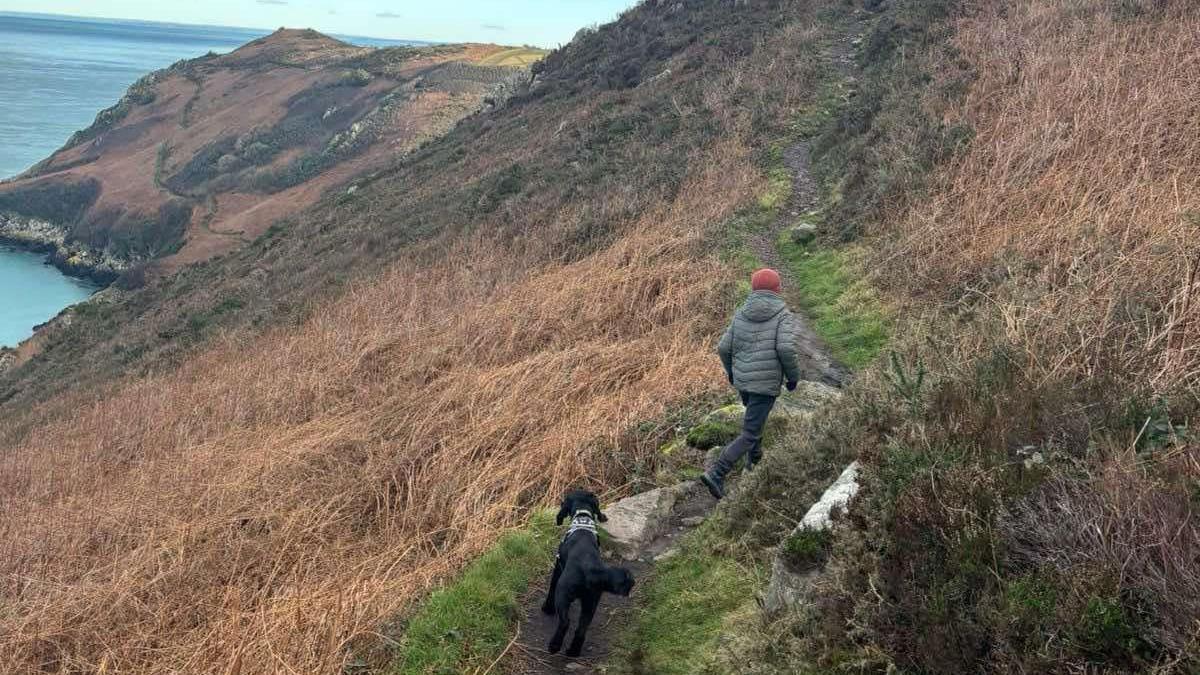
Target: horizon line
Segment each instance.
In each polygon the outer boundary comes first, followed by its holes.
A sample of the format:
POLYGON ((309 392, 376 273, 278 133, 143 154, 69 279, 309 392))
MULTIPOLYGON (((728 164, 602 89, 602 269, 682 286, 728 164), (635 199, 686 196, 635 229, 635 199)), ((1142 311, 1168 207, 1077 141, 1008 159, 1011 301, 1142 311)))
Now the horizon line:
MULTIPOLYGON (((61 18, 102 22, 124 22, 188 28, 205 28, 240 31, 257 34, 269 35, 280 29, 288 29, 287 25, 271 29, 256 27, 216 24, 161 21, 157 20, 108 16, 79 15, 50 12, 26 12, 0 9, 0 17, 5 15, 34 18, 61 18)), ((297 27, 296 30, 312 30, 334 38, 357 38, 398 43, 398 45, 405 43, 412 45, 435 45, 460 44, 434 40, 411 38, 389 38, 374 36, 327 33, 312 27, 297 27)))

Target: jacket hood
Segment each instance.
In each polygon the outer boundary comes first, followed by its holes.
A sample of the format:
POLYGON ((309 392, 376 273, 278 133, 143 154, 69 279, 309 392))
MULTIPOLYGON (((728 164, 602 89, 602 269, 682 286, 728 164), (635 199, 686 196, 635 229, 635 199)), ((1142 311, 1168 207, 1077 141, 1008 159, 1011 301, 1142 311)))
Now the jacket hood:
POLYGON ((780 296, 770 291, 754 291, 739 310, 739 314, 747 320, 756 323, 768 321, 786 309, 786 304, 780 296))

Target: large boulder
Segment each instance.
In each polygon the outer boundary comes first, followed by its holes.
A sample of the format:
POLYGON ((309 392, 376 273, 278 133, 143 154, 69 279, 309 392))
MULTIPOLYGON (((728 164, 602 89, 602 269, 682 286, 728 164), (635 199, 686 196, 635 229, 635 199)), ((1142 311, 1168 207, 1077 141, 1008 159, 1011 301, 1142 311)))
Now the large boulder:
POLYGON ((602 526, 610 538, 610 545, 616 554, 626 560, 636 560, 644 546, 657 537, 669 524, 671 513, 677 501, 696 485, 695 481, 686 481, 670 487, 659 488, 625 498, 602 510, 609 520, 602 526))

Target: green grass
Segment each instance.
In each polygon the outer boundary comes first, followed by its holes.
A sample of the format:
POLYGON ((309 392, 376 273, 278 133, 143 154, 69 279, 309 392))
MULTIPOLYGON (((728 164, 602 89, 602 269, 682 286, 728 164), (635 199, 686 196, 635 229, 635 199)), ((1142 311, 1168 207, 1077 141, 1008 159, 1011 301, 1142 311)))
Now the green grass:
POLYGON ((525 48, 513 48, 493 54, 481 60, 480 65, 503 66, 528 66, 544 58, 548 51, 534 48, 523 47, 525 48))
POLYGON ((804 308, 813 322, 813 327, 826 342, 833 355, 846 366, 857 370, 871 362, 888 341, 888 323, 877 295, 859 271, 851 249, 816 248, 794 243, 786 231, 781 236, 778 245, 780 253, 796 281, 804 308))
POLYGON ((770 167, 767 172, 767 185, 763 191, 758 197, 758 204, 761 209, 769 212, 773 216, 779 208, 783 207, 791 195, 793 189, 791 173, 783 163, 783 145, 777 145, 771 149, 770 162, 770 167))
POLYGON ((713 552, 711 528, 703 527, 686 539, 679 554, 658 564, 655 575, 646 582, 641 609, 624 637, 621 650, 615 657, 611 673, 654 673, 658 675, 690 675, 700 672, 710 663, 715 652, 717 639, 723 633, 728 616, 746 604, 756 591, 758 574, 735 560, 713 552))
POLYGON ((399 675, 422 675, 462 673, 490 665, 501 653, 511 639, 513 625, 517 616, 521 596, 527 591, 530 581, 547 570, 552 560, 558 533, 551 511, 536 512, 528 527, 504 534, 493 548, 469 566, 458 580, 433 594, 408 622, 403 640, 391 671, 399 675))

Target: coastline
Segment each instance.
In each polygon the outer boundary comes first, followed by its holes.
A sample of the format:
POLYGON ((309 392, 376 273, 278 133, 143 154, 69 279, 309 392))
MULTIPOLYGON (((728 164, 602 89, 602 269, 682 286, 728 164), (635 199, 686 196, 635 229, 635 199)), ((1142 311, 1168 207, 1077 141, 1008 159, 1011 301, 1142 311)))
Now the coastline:
POLYGON ((75 243, 67 243, 64 229, 48 222, 16 215, 0 213, 0 244, 46 256, 46 263, 54 266, 65 275, 90 281, 102 288, 108 286, 132 266, 130 262, 108 255, 103 252, 75 243))

